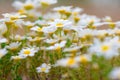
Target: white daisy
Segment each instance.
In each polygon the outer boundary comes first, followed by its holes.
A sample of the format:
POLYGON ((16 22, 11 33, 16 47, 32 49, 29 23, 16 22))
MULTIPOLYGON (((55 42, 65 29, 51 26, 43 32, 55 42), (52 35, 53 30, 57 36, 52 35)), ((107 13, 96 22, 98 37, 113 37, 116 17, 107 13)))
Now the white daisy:
POLYGON ((33 27, 30 29, 33 31, 39 32, 42 32, 42 28, 41 28, 37 26, 33 27))
POLYGON ((31 57, 35 55, 35 54, 38 50, 38 48, 33 48, 35 47, 31 48, 23 48, 18 54, 21 56, 26 56, 24 57, 30 56, 31 56, 31 57))
POLYGON ((41 5, 37 3, 39 2, 36 0, 25 0, 25 2, 17 1, 16 0, 13 4, 13 8, 14 7, 18 10, 22 10, 20 9, 27 10, 32 10, 37 8, 41 5))
POLYGON ((84 63, 92 61, 91 60, 91 56, 87 54, 81 54, 83 55, 77 56, 75 57, 76 61, 81 62, 79 63, 84 63))
POLYGON ((59 6, 61 7, 57 7, 53 8, 53 10, 58 12, 66 14, 66 13, 70 12, 71 14, 72 8, 71 10, 72 6, 59 6))
POLYGON ((55 19, 54 22, 52 22, 48 23, 52 26, 54 26, 58 28, 64 28, 69 26, 70 27, 72 23, 70 21, 61 19, 55 19))
POLYGON ((51 68, 50 64, 43 63, 42 65, 36 68, 38 73, 43 72, 48 73, 51 68))
POLYGON ((47 43, 50 44, 54 44, 60 40, 58 39, 47 39, 43 41, 47 43))
POLYGON ((43 27, 42 30, 43 32, 49 34, 54 33, 57 29, 58 28, 53 26, 49 26, 47 27, 43 27))
MULTIPOLYGON (((93 53, 97 55, 98 56, 103 56, 108 59, 114 57, 114 56, 118 56, 119 55, 118 52, 118 47, 116 47, 117 45, 115 47, 114 43, 109 40, 107 40, 103 42, 100 41, 96 39, 95 38, 94 43, 91 47, 90 46, 89 53, 92 53, 93 55, 93 53)), ((116 42, 115 41, 115 43, 116 43, 116 42)))
POLYGON ((7 18, 14 21, 14 20, 21 19, 25 18, 26 16, 25 15, 21 15, 17 13, 10 13, 12 14, 8 13, 4 13, 6 14, 1 14, 5 17, 3 18, 7 18))
POLYGON ((5 47, 11 50, 15 50, 18 49, 21 44, 20 42, 13 42, 9 44, 9 46, 5 47))
POLYGON ((62 41, 62 42, 54 44, 54 45, 46 48, 46 50, 57 50, 57 51, 61 50, 62 47, 63 49, 64 45, 65 47, 66 41, 62 41))
POLYGON ((57 66, 68 67, 72 67, 70 68, 77 67, 78 67, 78 63, 76 59, 74 58, 65 58, 58 60, 55 65, 57 66))

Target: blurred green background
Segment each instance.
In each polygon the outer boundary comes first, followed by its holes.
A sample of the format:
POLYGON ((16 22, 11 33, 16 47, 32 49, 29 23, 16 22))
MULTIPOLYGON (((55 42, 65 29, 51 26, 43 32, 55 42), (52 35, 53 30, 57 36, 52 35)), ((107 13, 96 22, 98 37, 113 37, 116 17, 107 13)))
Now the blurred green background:
MULTIPOLYGON (((92 15, 95 15, 101 18, 102 17, 107 16, 105 15, 110 16, 114 19, 113 20, 117 21, 115 20, 120 20, 120 0, 58 0, 58 3, 54 6, 68 5, 73 6, 77 6, 83 8, 85 13, 92 15)), ((14 11, 15 11, 13 7, 11 5, 14 0, 0 0, 0 14, 9 12, 14 11)), ((1 18, 1 14, 0 16, 1 18)))

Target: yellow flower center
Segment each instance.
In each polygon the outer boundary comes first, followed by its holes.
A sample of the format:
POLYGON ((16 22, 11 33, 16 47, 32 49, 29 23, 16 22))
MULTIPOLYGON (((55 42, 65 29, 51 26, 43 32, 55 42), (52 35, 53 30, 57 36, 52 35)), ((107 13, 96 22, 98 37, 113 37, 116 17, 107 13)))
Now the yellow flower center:
POLYGON ((67 11, 64 10, 58 10, 59 13, 63 14, 67 11))
POLYGON ((63 27, 63 23, 57 23, 56 26, 59 27, 63 27))
POLYGON ((114 22, 110 22, 109 24, 110 28, 114 28, 115 27, 115 23, 114 22))
POLYGON ((10 18, 11 20, 15 20, 19 19, 18 16, 11 16, 10 18))
POLYGON ((109 50, 111 48, 107 45, 103 45, 101 48, 103 52, 105 52, 109 50))
POLYGON ((33 4, 27 4, 25 5, 24 6, 25 11, 26 10, 30 10, 34 8, 33 4))
POLYGON ((50 4, 46 2, 45 2, 41 2, 41 5, 44 7, 46 7, 50 4))
POLYGON ((61 49, 61 47, 59 46, 58 47, 57 46, 55 50, 57 51, 60 51, 61 49))
POLYGON ((90 19, 89 25, 92 26, 94 22, 94 19, 92 19, 91 21, 90 19))
POLYGON ((24 9, 20 9, 18 12, 18 13, 23 14, 25 13, 25 10, 24 9))
POLYGON ((42 39, 39 37, 35 37, 35 41, 40 41, 42 39))
POLYGON ((24 50, 24 54, 30 55, 28 54, 30 54, 30 50, 24 50))
POLYGON ((86 57, 84 56, 80 56, 80 62, 85 63, 88 61, 86 57))
POLYGON ((78 15, 78 12, 73 12, 73 15, 76 16, 78 15))
POLYGON ((75 49, 73 49, 69 52, 76 53, 78 51, 75 49))
POLYGON ((12 25, 14 22, 15 21, 9 20, 11 21, 7 21, 4 23, 8 26, 12 25))
POLYGON ((79 17, 74 17, 74 21, 77 23, 80 19, 79 17))
POLYGON ((72 58, 68 60, 67 65, 70 66, 68 65, 73 65, 75 62, 76 61, 72 58))
POLYGON ((41 70, 43 73, 46 69, 47 68, 41 68, 41 70))
POLYGON ((43 29, 39 27, 38 26, 37 31, 41 32, 42 30, 43 29))

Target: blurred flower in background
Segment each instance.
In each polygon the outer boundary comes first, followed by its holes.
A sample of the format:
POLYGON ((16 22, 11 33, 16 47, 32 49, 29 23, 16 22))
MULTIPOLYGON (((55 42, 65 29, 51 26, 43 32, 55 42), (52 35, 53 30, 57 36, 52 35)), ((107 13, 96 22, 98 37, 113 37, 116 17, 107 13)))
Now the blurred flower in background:
MULTIPOLYGON (((113 17, 113 20, 120 20, 120 17, 118 17, 120 13, 120 8, 119 10, 120 4, 120 0, 58 0, 58 3, 53 6, 67 5, 72 6, 70 5, 75 6, 77 6, 83 8, 84 8, 85 12, 89 14, 98 16, 99 17, 104 17, 106 15, 113 17)), ((0 0, 0 14, 8 12, 14 11, 14 9, 11 5, 11 3, 15 0, 0 0)), ((2 17, 1 14, 0 17, 2 17)))

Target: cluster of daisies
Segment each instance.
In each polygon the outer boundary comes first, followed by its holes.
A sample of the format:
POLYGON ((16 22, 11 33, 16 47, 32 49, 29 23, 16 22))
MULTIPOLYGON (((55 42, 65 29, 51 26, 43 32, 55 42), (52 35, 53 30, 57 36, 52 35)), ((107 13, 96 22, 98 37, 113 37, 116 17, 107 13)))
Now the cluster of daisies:
MULTIPOLYGON (((62 67, 63 68, 76 68, 74 69, 80 68, 81 65, 86 66, 87 64, 91 64, 95 69, 99 68, 99 63, 93 61, 95 57, 98 59, 102 57, 104 59, 102 60, 110 61, 112 62, 115 58, 119 59, 120 53, 120 21, 118 21, 114 22, 111 17, 107 16, 102 18, 99 18, 93 15, 90 15, 83 13, 83 9, 79 8, 80 7, 64 6, 56 7, 52 9, 52 11, 47 12, 48 6, 57 3, 57 0, 27 0, 23 1, 17 0, 12 5, 16 8, 17 12, 7 13, 3 14, 2 13, 3 17, 0 21, 0 60, 4 60, 5 56, 10 55, 9 61, 19 61, 34 58, 34 59, 39 61, 39 63, 35 66, 36 68, 36 72, 40 73, 44 73, 48 74, 52 68, 62 67)), ((120 65, 118 66, 113 66, 108 75, 109 78, 115 80, 119 80, 120 78, 120 65)), ((30 63, 28 64, 27 62, 26 66, 29 67, 30 63)))

